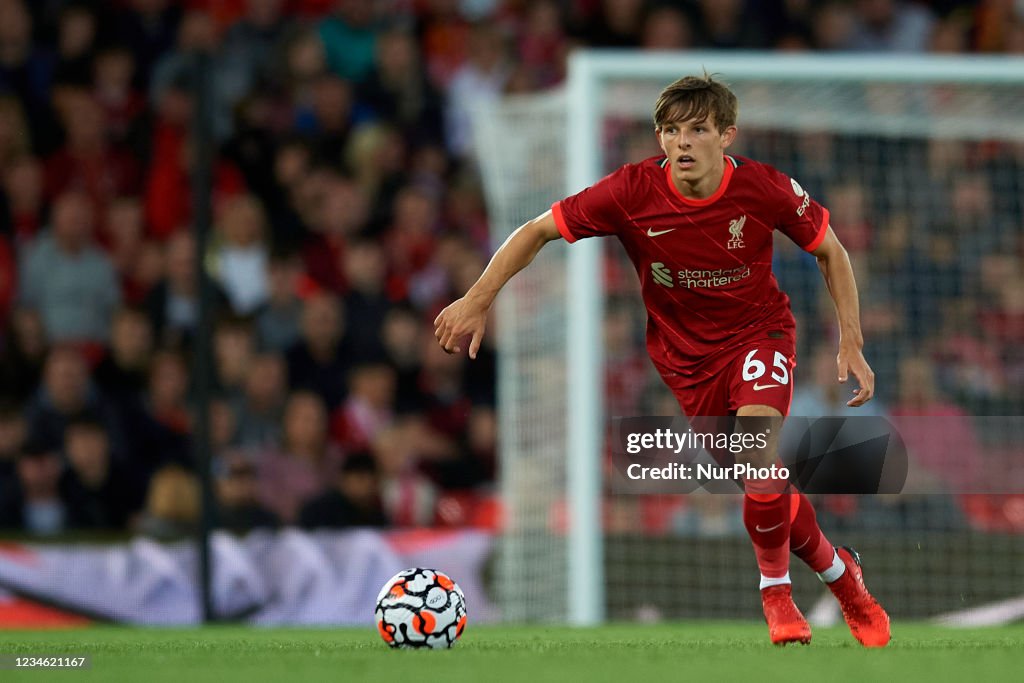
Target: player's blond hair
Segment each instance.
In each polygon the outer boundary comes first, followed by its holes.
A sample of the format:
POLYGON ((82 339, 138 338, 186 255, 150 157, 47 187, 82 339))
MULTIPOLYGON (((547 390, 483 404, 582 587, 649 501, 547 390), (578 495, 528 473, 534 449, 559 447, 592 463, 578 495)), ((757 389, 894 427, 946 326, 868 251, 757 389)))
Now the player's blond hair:
POLYGON ((670 122, 694 120, 698 121, 711 120, 719 131, 736 124, 738 112, 738 102, 734 93, 723 83, 715 79, 705 71, 702 76, 685 76, 665 87, 659 96, 654 109, 654 124, 658 129, 670 122))

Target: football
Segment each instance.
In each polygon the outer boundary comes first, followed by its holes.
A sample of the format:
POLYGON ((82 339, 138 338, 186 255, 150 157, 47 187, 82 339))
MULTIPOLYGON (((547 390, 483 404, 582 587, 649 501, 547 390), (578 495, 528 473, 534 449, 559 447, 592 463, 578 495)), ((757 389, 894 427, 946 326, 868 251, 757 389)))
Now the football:
POLYGON ((377 629, 383 640, 392 648, 417 648, 446 649, 452 647, 463 633, 467 619, 467 610, 464 594, 457 584, 445 574, 434 569, 420 568, 411 568, 398 573, 384 585, 378 596, 375 613, 377 629))

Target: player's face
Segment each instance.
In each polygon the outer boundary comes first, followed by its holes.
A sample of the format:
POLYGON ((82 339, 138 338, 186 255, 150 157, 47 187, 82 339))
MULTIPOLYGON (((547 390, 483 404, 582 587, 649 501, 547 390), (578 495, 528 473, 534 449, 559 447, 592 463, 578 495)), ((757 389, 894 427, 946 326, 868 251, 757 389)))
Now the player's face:
POLYGON ((736 126, 731 126, 720 132, 710 119, 695 120, 667 122, 656 130, 659 143, 671 165, 673 177, 677 185, 699 188, 707 182, 715 181, 711 191, 717 188, 717 183, 724 169, 723 152, 732 142, 736 133, 736 126))

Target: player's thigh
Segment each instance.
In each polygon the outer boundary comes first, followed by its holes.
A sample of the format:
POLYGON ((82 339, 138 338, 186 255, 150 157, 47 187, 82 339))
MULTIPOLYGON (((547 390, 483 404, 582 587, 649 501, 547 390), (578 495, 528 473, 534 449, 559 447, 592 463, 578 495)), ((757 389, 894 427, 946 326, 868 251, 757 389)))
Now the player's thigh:
POLYGON ((759 467, 769 466, 778 459, 778 442, 784 416, 788 414, 793 394, 793 370, 795 366, 795 354, 791 345, 784 343, 765 344, 755 343, 742 348, 730 367, 730 386, 729 399, 730 411, 738 416, 734 431, 749 433, 754 437, 749 441, 757 445, 737 455, 737 460, 759 467))
POLYGON ((794 348, 788 343, 760 343, 745 345, 736 355, 728 369, 729 384, 728 399, 728 414, 738 414, 744 406, 765 406, 772 408, 781 416, 788 415, 793 395, 793 371, 796 365, 794 348))

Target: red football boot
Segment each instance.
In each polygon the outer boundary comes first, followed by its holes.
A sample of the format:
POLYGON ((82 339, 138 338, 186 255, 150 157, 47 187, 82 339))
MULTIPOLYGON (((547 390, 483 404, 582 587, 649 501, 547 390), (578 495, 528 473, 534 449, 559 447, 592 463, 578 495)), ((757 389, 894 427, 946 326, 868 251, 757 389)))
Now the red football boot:
POLYGON ((796 642, 807 644, 811 642, 811 630, 808 623, 793 601, 790 584, 784 584, 766 587, 761 591, 764 614, 769 628, 769 634, 773 644, 780 645, 796 642))
POLYGON ((851 548, 845 546, 836 548, 836 552, 847 568, 840 578, 827 585, 839 602, 845 620, 855 638, 866 647, 883 647, 890 641, 890 622, 887 613, 868 591, 864 583, 859 554, 851 548))

